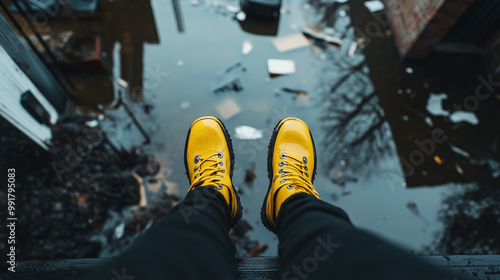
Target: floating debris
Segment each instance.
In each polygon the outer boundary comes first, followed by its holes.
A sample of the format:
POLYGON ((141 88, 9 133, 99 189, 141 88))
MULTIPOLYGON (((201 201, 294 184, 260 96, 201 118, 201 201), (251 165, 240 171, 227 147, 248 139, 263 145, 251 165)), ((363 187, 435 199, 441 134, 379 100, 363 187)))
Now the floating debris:
POLYGON ((384 9, 384 6, 382 2, 380 1, 368 1, 364 2, 365 7, 371 12, 376 12, 380 11, 384 9))
POLYGON ((318 32, 306 27, 302 29, 302 33, 307 36, 317 40, 322 41, 326 43, 333 44, 337 46, 339 46, 342 44, 342 40, 336 37, 320 32, 318 32))
POLYGON ((242 44, 242 54, 245 55, 249 54, 252 51, 253 47, 252 43, 248 40, 244 40, 242 44))
POLYGON ((217 94, 223 93, 229 91, 234 91, 239 92, 243 90, 244 88, 239 78, 237 78, 217 88, 213 91, 216 95, 217 94))
POLYGON ((222 119, 226 120, 231 118, 240 113, 241 109, 236 102, 232 99, 228 98, 215 106, 216 111, 218 112, 222 119))
POLYGON ((281 52, 285 52, 300 48, 306 47, 310 45, 310 41, 303 34, 299 33, 287 36, 278 38, 272 40, 273 44, 278 51, 281 52))
POLYGON ((263 137, 263 131, 250 126, 239 126, 235 128, 235 138, 242 140, 252 140, 259 139, 263 137))
POLYGON ((267 64, 269 73, 275 75, 280 75, 291 74, 295 73, 296 69, 295 66, 295 62, 292 60, 271 59, 268 59, 267 64))

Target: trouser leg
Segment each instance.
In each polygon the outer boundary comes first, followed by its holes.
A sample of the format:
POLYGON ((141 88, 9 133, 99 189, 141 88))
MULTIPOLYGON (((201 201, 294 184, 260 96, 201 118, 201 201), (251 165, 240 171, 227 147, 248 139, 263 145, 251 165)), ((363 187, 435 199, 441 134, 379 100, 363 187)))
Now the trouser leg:
POLYGON ((199 187, 187 194, 184 200, 132 245, 132 247, 105 268, 100 270, 99 279, 133 279, 123 277, 123 271, 128 276, 136 276, 135 280, 148 279, 235 279, 234 265, 235 261, 235 249, 228 236, 229 228, 229 209, 223 196, 211 187, 199 187))
POLYGON ((284 202, 277 219, 277 226, 279 241, 279 255, 280 273, 277 279, 438 279, 463 279, 452 273, 432 265, 416 257, 370 233, 355 228, 346 213, 341 209, 317 199, 313 196, 301 193, 292 196, 284 202))

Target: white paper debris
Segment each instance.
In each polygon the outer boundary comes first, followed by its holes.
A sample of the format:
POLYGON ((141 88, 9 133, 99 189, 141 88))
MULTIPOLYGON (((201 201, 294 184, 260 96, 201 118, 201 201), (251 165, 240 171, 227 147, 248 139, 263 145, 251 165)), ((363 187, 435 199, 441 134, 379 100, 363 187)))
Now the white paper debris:
POLYGON ((218 112, 222 119, 226 120, 231 118, 241 112, 241 108, 238 105, 233 99, 229 98, 228 98, 215 106, 216 111, 218 112))
POLYGON ((269 73, 278 75, 291 74, 295 73, 296 69, 295 66, 295 62, 292 60, 269 59, 268 59, 267 64, 269 73))
POLYGON ((408 68, 405 69, 406 73, 411 74, 413 73, 413 69, 408 67, 408 68))
POLYGON ((98 125, 98 121, 96 120, 90 120, 92 121, 88 121, 84 123, 89 127, 96 127, 98 125))
POLYGON ((245 55, 251 52, 253 48, 253 46, 251 42, 247 40, 244 40, 242 44, 242 54, 245 55))
POLYGON ((246 140, 252 140, 259 139, 263 137, 263 131, 250 126, 239 126, 235 128, 235 136, 237 139, 246 140))
POLYGON ((310 41, 302 34, 300 33, 296 33, 298 34, 295 34, 283 37, 277 38, 272 41, 274 45, 279 52, 284 52, 300 48, 305 47, 310 45, 310 41))
POLYGON ((444 93, 438 94, 431 93, 428 100, 426 109, 434 116, 449 116, 450 120, 454 123, 465 122, 469 123, 473 125, 478 125, 479 121, 475 113, 468 111, 456 111, 450 114, 450 113, 442 108, 442 100, 447 99, 447 97, 444 93))
POLYGON ((435 116, 448 116, 450 112, 443 110, 442 105, 442 100, 447 99, 447 97, 445 93, 437 94, 431 93, 428 99, 426 108, 428 112, 435 116))
POLYGON ((382 2, 380 1, 368 1, 364 2, 365 7, 371 12, 375 12, 380 11, 384 9, 384 6, 382 2))
POLYGON ((464 111, 454 111, 450 116, 450 120, 454 123, 465 122, 469 123, 473 125, 477 125, 479 122, 476 115, 472 112, 464 111))

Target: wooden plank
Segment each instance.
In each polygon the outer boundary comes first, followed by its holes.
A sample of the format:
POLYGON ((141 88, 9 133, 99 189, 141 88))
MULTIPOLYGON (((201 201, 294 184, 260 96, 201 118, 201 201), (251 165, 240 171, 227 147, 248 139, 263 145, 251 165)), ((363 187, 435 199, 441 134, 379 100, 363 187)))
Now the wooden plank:
MULTIPOLYGON (((19 262, 17 264, 15 273, 9 272, 0 272, 0 279, 4 280, 15 279, 38 279, 36 280, 55 279, 79 280, 85 278, 89 271, 106 261, 110 261, 110 258, 90 258, 88 259, 73 259, 41 261, 36 260, 19 262)), ((457 275, 470 276, 475 279, 500 280, 500 255, 451 255, 447 256, 439 255, 431 256, 419 256, 439 266, 456 271, 457 275)), ((249 258, 237 258, 237 274, 240 279, 275 279, 275 276, 278 271, 278 261, 277 257, 253 257, 249 258)))

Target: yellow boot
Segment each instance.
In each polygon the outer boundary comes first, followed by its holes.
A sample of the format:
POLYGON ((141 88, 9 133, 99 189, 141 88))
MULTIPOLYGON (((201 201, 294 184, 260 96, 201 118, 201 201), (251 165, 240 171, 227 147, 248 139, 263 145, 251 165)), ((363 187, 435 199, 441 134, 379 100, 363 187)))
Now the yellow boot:
POLYGON ((229 207, 230 215, 230 227, 234 226, 242 216, 242 209, 239 197, 232 183, 232 177, 234 166, 234 157, 231 140, 228 132, 221 120, 215 117, 209 116, 199 118, 193 122, 188 132, 186 142, 184 156, 184 161, 186 170, 191 186, 189 192, 200 186, 212 187, 223 195, 229 207))
POLYGON ((312 184, 316 173, 316 153, 313 139, 308 127, 301 119, 289 117, 280 121, 275 128, 269 144, 268 155, 268 176, 270 180, 270 184, 261 211, 261 219, 264 225, 272 232, 276 233, 276 220, 282 204, 287 198, 294 194, 301 193, 306 193, 321 199, 319 195, 312 184))

